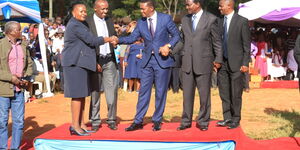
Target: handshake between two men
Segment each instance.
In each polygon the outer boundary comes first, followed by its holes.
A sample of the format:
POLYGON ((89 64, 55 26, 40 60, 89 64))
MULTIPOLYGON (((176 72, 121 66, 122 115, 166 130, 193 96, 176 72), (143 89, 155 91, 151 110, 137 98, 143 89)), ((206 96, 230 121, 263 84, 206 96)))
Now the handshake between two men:
MULTIPOLYGON (((171 52, 171 45, 169 44, 165 44, 164 46, 160 47, 159 52, 162 56, 168 56, 171 52)), ((119 41, 118 37, 114 36, 110 36, 112 37, 104 37, 104 41, 105 43, 107 42, 111 43, 115 48, 119 42, 119 41)))

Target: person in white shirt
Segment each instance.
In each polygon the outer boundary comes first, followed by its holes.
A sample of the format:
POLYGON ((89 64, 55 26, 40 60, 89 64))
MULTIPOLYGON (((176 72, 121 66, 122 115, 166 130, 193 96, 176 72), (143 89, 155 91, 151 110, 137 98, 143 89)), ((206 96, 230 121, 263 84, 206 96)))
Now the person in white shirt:
POLYGON ((53 38, 52 51, 53 54, 56 55, 58 50, 61 52, 62 52, 64 45, 64 33, 63 29, 59 28, 58 29, 56 33, 57 35, 58 36, 53 38))

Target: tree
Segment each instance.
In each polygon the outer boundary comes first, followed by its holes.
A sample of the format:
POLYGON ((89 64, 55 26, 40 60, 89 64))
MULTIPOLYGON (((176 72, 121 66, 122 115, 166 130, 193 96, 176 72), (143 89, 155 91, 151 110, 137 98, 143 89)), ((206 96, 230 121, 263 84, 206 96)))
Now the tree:
POLYGON ((178 10, 178 8, 181 8, 177 6, 181 4, 178 3, 184 1, 182 0, 161 0, 158 2, 162 3, 162 4, 167 11, 167 12, 170 16, 171 14, 173 19, 174 20, 177 14, 178 10))
MULTIPOLYGON (((141 17, 141 15, 139 11, 138 2, 138 0, 121 0, 121 1, 120 5, 117 6, 119 7, 113 6, 116 9, 112 9, 112 15, 115 17, 120 18, 128 16, 133 19, 137 19, 141 17)), ((119 3, 120 1, 118 0, 112 0, 111 4, 112 3, 119 3)))

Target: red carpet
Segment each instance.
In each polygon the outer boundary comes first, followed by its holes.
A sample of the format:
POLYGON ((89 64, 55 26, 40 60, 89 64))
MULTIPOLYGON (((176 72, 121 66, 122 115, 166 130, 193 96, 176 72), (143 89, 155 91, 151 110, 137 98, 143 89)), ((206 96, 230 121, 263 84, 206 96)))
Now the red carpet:
POLYGON ((260 87, 261 88, 298 88, 299 86, 299 85, 298 81, 287 81, 281 80, 283 81, 267 81, 261 82, 260 87))
POLYGON ((224 127, 215 127, 216 121, 211 121, 208 131, 201 131, 195 127, 195 124, 193 124, 192 128, 182 131, 177 131, 176 129, 179 125, 179 123, 164 123, 162 126, 162 130, 157 132, 152 132, 152 124, 145 125, 143 130, 139 130, 131 132, 125 132, 124 130, 129 124, 119 124, 118 127, 119 129, 115 131, 110 130, 104 123, 103 127, 96 133, 94 133, 90 136, 81 137, 77 136, 71 136, 68 131, 70 124, 65 124, 59 127, 49 131, 36 138, 45 139, 70 140, 112 140, 135 141, 149 141, 172 142, 208 142, 225 141, 232 140, 236 142, 236 149, 239 150, 295 150, 300 149, 300 138, 279 138, 271 140, 252 140, 246 136, 241 128, 229 130, 224 127))

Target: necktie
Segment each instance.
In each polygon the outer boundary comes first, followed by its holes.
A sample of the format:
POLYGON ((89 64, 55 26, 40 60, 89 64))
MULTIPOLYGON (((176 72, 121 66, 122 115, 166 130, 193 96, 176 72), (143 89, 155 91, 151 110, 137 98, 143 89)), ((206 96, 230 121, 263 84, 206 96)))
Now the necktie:
POLYGON ((150 24, 149 29, 152 37, 154 37, 154 26, 152 20, 154 19, 150 18, 148 19, 150 24))
POLYGON ((192 23, 193 31, 195 31, 197 26, 197 21, 196 20, 197 16, 195 15, 193 15, 192 18, 192 23))
POLYGON ((223 29, 224 27, 223 40, 223 54, 224 58, 228 59, 227 46, 228 33, 227 32, 227 18, 225 15, 224 19, 224 23, 223 27, 224 25, 223 29))

